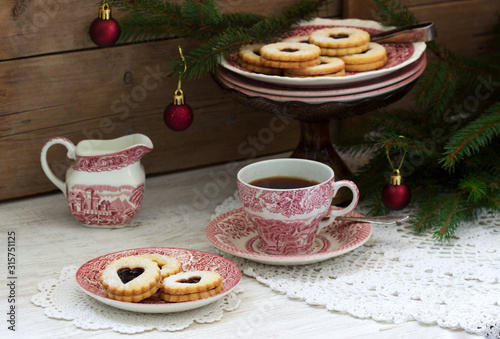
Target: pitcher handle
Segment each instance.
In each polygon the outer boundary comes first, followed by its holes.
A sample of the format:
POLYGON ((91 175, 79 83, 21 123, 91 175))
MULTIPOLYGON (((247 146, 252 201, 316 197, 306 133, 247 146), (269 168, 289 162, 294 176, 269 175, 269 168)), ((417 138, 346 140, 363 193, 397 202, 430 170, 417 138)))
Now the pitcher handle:
POLYGON ((60 137, 53 138, 46 142, 42 149, 41 154, 41 165, 44 172, 50 181, 60 189, 66 197, 66 183, 56 177, 50 168, 47 161, 47 155, 48 149, 52 146, 56 144, 61 144, 67 148, 67 157, 74 160, 76 159, 75 152, 75 147, 73 143, 69 140, 65 138, 60 137))
POLYGON ((357 206, 359 199, 359 192, 358 188, 354 182, 347 180, 341 180, 333 183, 332 191, 333 189, 332 197, 335 197, 339 188, 343 187, 347 187, 351 190, 353 195, 351 203, 346 207, 339 210, 335 209, 331 209, 330 212, 325 215, 326 218, 330 217, 328 220, 324 220, 320 222, 319 228, 318 232, 323 228, 331 224, 335 217, 340 216, 346 214, 350 212, 357 206))

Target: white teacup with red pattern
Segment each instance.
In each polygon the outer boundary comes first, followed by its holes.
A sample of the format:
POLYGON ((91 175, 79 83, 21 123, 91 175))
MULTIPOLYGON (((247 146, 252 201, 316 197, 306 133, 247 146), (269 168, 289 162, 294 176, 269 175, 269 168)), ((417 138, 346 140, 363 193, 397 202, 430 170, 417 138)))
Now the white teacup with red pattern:
POLYGON ((358 187, 350 180, 342 180, 335 182, 334 173, 331 167, 319 162, 305 159, 287 158, 261 161, 246 166, 239 171, 237 176, 238 194, 244 209, 256 227, 260 240, 262 250, 268 254, 279 255, 293 255, 305 253, 313 247, 315 236, 324 227, 330 224, 335 217, 343 215, 351 211, 356 207, 359 197, 358 187), (353 192, 352 202, 345 208, 331 210, 328 223, 321 220, 326 217, 333 198, 340 187, 347 187, 353 192), (300 187, 300 179, 296 186, 292 181, 288 184, 296 188, 286 188, 288 185, 278 184, 280 180, 294 180, 299 178, 310 182, 307 187, 300 187), (261 180, 266 178, 272 182, 266 184, 261 180))

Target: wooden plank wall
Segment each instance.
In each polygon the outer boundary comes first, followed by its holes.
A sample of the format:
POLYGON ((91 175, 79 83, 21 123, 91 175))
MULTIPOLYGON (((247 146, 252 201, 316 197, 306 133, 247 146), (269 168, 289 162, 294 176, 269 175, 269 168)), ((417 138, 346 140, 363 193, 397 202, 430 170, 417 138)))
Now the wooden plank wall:
MULTIPOLYGON (((263 112, 257 112, 234 101, 223 94, 210 78, 182 83, 186 100, 196 113, 193 125, 185 132, 174 132, 166 128, 162 121, 162 112, 171 101, 178 80, 166 77, 168 62, 177 56, 179 44, 187 51, 196 45, 180 40, 161 41, 99 49, 91 43, 87 34, 88 27, 97 14, 97 1, 77 0, 1 0, 0 8, 0 200, 16 198, 56 190, 40 169, 39 158, 40 148, 52 136, 64 136, 76 143, 82 139, 95 138, 112 138, 133 132, 144 133, 153 140, 156 149, 142 160, 148 174, 158 174, 290 150, 296 146, 299 131, 297 122, 282 122, 286 128, 264 136, 262 131, 269 131, 274 116, 263 112)), ((468 0, 458 1, 404 0, 420 19, 435 21, 440 37, 449 47, 469 54, 480 53, 492 44, 491 29, 498 18, 500 3, 496 0, 468 0)), ((349 17, 372 18, 371 0, 332 0, 318 15, 326 17, 349 17)), ((267 15, 279 12, 293 4, 296 0, 251 1, 237 0, 223 0, 218 2, 223 11, 246 11, 267 15)), ((50 152, 50 162, 55 173, 62 178, 69 163, 61 147, 50 152)), ((341 122, 344 132, 363 123, 363 118, 341 122)), ((123 14, 117 11, 112 15, 119 19, 123 14)))
MULTIPOLYGON (((56 190, 55 186, 46 178, 41 169, 39 155, 43 144, 51 137, 64 136, 76 143, 82 139, 97 138, 108 139, 135 132, 146 134, 152 139, 155 149, 142 160, 148 174, 157 174, 280 152, 293 149, 298 142, 299 131, 298 123, 288 120, 273 121, 274 116, 245 107, 223 94, 210 77, 182 83, 186 101, 194 109, 195 117, 192 127, 182 132, 173 132, 163 124, 162 115, 164 109, 170 103, 178 80, 166 77, 169 61, 178 57, 178 45, 186 51, 196 46, 181 40, 162 41, 140 44, 124 45, 101 49, 92 44, 86 33, 90 24, 97 16, 98 0, 1 0, 0 8, 0 200, 14 198, 56 190)), ((245 11, 267 15, 280 12, 296 2, 292 0, 257 1, 227 0, 218 2, 222 11, 245 11)), ((54 147, 49 154, 53 171, 62 179, 69 164, 63 147, 54 147)), ((335 1, 319 12, 321 16, 341 16, 341 1, 335 1)), ((117 11, 111 15, 118 19, 124 15, 117 11)))
MULTIPOLYGON (((498 24, 500 16, 500 0, 401 0, 414 13, 419 22, 433 21, 438 34, 437 41, 450 50, 471 57, 483 54, 493 46, 494 38, 493 29, 498 24)), ((372 0, 345 0, 343 8, 343 17, 377 20, 374 9, 374 4, 372 0)), ((369 113, 364 115, 342 120, 336 128, 345 134, 363 134, 369 131, 369 127, 366 123, 369 113)), ((402 99, 386 108, 402 107, 407 108, 412 107, 415 102, 415 89, 402 99)))

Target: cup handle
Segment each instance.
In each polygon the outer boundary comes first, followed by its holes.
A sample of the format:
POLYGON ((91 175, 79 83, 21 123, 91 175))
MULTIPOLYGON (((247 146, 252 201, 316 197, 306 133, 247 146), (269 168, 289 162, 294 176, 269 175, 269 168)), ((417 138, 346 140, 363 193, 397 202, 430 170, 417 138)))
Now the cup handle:
POLYGON ((351 203, 346 207, 340 210, 332 209, 329 214, 325 215, 325 217, 329 217, 329 220, 320 221, 318 232, 323 228, 331 224, 333 219, 338 216, 346 214, 350 212, 357 206, 359 199, 359 191, 356 185, 352 181, 346 180, 339 180, 341 181, 334 182, 332 188, 332 199, 337 193, 338 189, 342 187, 346 187, 351 190, 353 195, 351 203))
POLYGON ((50 168, 47 161, 47 155, 48 149, 52 146, 56 144, 61 144, 66 147, 68 151, 67 153, 67 157, 74 160, 76 159, 75 152, 75 147, 73 143, 69 140, 65 138, 59 137, 55 137, 57 138, 53 138, 46 142, 42 149, 41 154, 41 165, 43 170, 45 174, 51 182, 59 188, 64 194, 66 197, 66 183, 56 177, 50 168))

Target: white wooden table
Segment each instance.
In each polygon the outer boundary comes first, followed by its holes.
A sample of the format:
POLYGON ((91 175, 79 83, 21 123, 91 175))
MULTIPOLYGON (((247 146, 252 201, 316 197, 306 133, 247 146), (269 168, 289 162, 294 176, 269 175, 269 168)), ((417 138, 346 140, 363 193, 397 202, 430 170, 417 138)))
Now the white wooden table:
MULTIPOLYGON (((51 319, 44 315, 44 309, 31 303, 30 298, 38 292, 37 283, 52 278, 57 278, 62 268, 69 265, 79 266, 91 259, 104 254, 131 248, 152 247, 176 247, 194 249, 216 253, 215 249, 205 236, 205 229, 216 207, 236 191, 236 186, 234 169, 244 163, 233 163, 167 175, 147 178, 146 193, 141 210, 128 227, 116 230, 103 230, 86 228, 77 223, 70 214, 64 196, 60 193, 9 202, 0 203, 0 241, 3 260, 0 307, 0 338, 13 338, 112 338, 125 336, 109 330, 87 331, 76 328, 70 321, 51 319), (7 277, 7 242, 9 232, 15 232, 16 284, 15 288, 16 308, 15 332, 8 330, 7 315, 9 311, 7 277)), ((241 301, 239 308, 231 312, 225 312, 222 320, 209 324, 195 323, 186 329, 178 332, 167 332, 151 331, 137 335, 141 337, 201 338, 386 338, 476 338, 462 331, 453 331, 434 326, 424 326, 412 321, 398 325, 354 318, 348 315, 331 312, 321 307, 312 307, 299 300, 291 300, 287 296, 278 294, 254 279, 243 275, 240 285, 245 291, 239 294, 241 301)))

